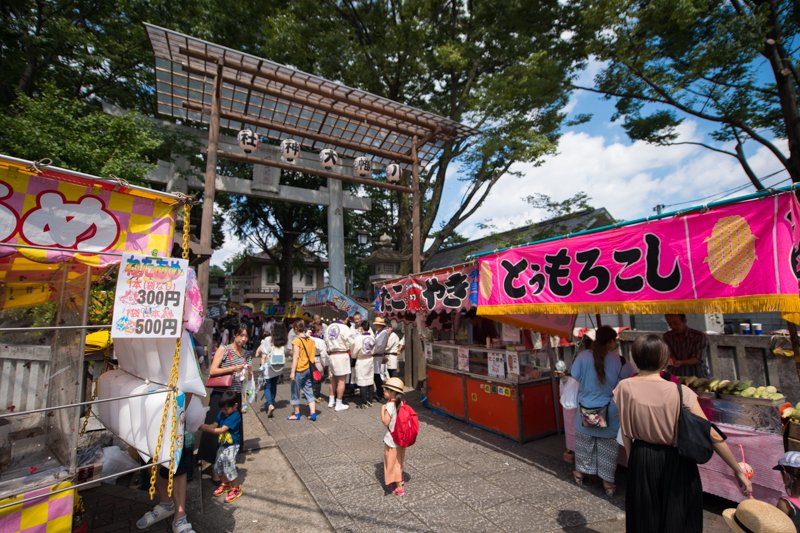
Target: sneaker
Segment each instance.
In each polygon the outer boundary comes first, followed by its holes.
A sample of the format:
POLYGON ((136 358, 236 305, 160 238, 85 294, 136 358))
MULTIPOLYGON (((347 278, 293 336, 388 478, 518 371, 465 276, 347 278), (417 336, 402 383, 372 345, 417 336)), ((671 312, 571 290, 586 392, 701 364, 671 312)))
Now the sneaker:
POLYGON ((366 406, 371 408, 374 405, 372 401, 368 401, 366 404, 366 406))
POLYGON ((269 405, 267 409, 267 417, 269 418, 273 418, 275 409, 274 405, 269 405))
POLYGON ((175 509, 174 504, 168 504, 160 503, 154 507, 154 508, 143 515, 136 523, 137 529, 146 529, 159 522, 173 515, 174 515, 175 509))
POLYGON ((329 401, 328 404, 328 408, 333 408, 335 404, 334 401, 329 401))
POLYGON ((226 492, 228 492, 230 488, 230 483, 227 483, 223 482, 214 490, 213 495, 215 496, 219 496, 226 492))
POLYGON ((195 533, 192 527, 191 523, 189 523, 185 515, 173 522, 172 527, 173 533, 195 533))
POLYGON ((238 487, 229 490, 224 500, 226 503, 230 503, 242 496, 243 492, 242 487, 238 487))
POLYGON ((396 495, 402 497, 406 495, 404 488, 401 485, 400 487, 396 487, 392 492, 396 495))
POLYGON ((315 412, 316 413, 312 413, 308 416, 309 420, 314 421, 318 420, 317 419, 317 413, 315 412))
POLYGON ((349 404, 339 404, 341 405, 336 405, 334 409, 336 411, 343 411, 349 409, 349 404))

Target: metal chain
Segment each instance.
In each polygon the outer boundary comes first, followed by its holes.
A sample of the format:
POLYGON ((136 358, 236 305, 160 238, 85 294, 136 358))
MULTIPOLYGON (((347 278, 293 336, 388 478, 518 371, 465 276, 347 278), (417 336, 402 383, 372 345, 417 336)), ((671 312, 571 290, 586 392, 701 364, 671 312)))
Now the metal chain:
MULTIPOLYGON (((161 449, 169 405, 172 404, 172 419, 169 457, 167 494, 171 497, 173 488, 175 446, 177 438, 178 419, 177 412, 178 380, 180 357, 181 339, 180 335, 177 340, 168 387, 169 389, 165 403, 156 446, 152 459, 153 465, 151 472, 149 493, 151 501, 154 499, 156 488, 155 488, 158 458, 161 449)), ((189 223, 191 203, 186 200, 183 211, 183 226, 182 259, 189 259, 189 223)))
MULTIPOLYGON (((89 419, 93 414, 92 407, 93 409, 93 404, 89 404, 82 426, 80 433, 80 437, 81 436, 85 435, 89 420, 89 419)), ((98 389, 98 383, 96 379, 92 380, 92 389, 91 400, 93 401, 97 399, 98 389)), ((103 358, 103 373, 108 368, 110 360, 110 354, 106 348, 103 358)))

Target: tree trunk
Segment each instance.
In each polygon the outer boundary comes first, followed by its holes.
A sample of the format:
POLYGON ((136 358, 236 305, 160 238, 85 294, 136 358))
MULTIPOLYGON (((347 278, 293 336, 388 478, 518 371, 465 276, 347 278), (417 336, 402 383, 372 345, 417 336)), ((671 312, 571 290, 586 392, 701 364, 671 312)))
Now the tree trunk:
POLYGON ((285 304, 291 303, 293 299, 294 257, 294 241, 290 239, 283 239, 280 241, 281 247, 281 259, 279 267, 280 276, 279 283, 279 295, 280 303, 285 304))

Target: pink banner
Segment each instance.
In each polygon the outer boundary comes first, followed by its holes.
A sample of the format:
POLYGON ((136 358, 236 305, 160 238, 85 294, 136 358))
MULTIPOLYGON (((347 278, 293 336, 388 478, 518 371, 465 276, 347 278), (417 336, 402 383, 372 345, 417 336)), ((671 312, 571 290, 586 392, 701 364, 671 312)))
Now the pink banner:
POLYGON ((387 316, 403 317, 408 313, 412 321, 416 313, 451 312, 471 309, 477 301, 477 271, 475 263, 418 274, 377 284, 374 302, 376 313, 387 316))
POLYGON ((786 193, 655 221, 503 251, 479 258, 480 285, 477 314, 610 312, 645 313, 676 312, 799 311, 796 239, 792 220, 798 220, 800 209, 794 194, 786 193))

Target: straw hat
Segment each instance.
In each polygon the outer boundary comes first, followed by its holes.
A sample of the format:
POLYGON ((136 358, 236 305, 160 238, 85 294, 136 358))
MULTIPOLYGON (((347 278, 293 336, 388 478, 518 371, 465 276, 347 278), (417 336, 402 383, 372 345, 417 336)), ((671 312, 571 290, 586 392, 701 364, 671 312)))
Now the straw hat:
POLYGON ((383 388, 389 389, 399 393, 404 393, 404 385, 403 381, 399 378, 395 377, 391 377, 383 384, 383 388))
POLYGON ((793 521, 778 508, 765 502, 753 499, 746 499, 740 503, 736 509, 727 509, 723 512, 723 516, 730 530, 737 533, 757 532, 762 533, 791 533, 796 531, 793 521))
POLYGON ((386 326, 386 324, 384 318, 380 317, 376 317, 374 321, 373 322, 374 325, 382 326, 386 326))

